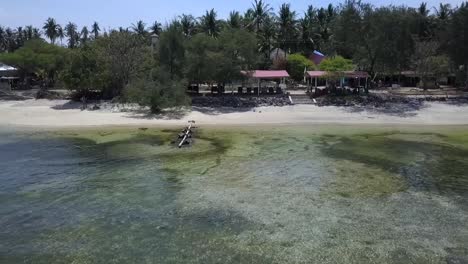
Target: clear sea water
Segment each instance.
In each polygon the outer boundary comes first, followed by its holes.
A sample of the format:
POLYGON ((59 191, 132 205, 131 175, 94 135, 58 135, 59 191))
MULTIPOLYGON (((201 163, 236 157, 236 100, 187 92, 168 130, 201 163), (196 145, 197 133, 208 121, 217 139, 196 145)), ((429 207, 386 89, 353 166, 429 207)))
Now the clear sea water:
POLYGON ((410 127, 342 126, 304 126, 199 128, 194 146, 180 150, 170 144, 178 130, 169 129, 107 128, 37 132, 12 130, 0 132, 0 263, 468 263, 468 127, 439 127, 417 126, 410 127))

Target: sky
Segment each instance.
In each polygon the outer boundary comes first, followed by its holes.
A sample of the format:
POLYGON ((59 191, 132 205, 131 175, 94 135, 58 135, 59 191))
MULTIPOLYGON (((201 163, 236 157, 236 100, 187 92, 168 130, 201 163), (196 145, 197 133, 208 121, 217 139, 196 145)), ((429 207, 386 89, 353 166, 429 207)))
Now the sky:
MULTIPOLYGON (((67 0, 0 0, 0 26, 13 27, 32 25, 41 28, 48 17, 54 17, 58 23, 63 25, 71 21, 81 27, 85 25, 89 27, 94 21, 98 22, 102 29, 118 28, 119 26, 128 27, 142 19, 148 26, 156 20, 163 25, 183 13, 191 14, 198 18, 208 9, 214 8, 220 18, 226 18, 231 10, 246 11, 252 4, 253 0, 235 0, 231 1, 223 0, 111 0, 77 0, 73 1, 67 0)), ((291 3, 291 7, 301 15, 311 3, 315 7, 327 6, 330 2, 336 4, 343 1, 331 0, 266 0, 276 11, 283 2, 291 3)), ((376 6, 393 4, 398 5, 404 4, 411 7, 417 7, 422 0, 407 0, 403 1, 385 0, 366 0, 376 6)), ((438 6, 441 0, 424 0, 431 7, 438 6)), ((462 0, 441 1, 456 6, 461 4, 462 0)))

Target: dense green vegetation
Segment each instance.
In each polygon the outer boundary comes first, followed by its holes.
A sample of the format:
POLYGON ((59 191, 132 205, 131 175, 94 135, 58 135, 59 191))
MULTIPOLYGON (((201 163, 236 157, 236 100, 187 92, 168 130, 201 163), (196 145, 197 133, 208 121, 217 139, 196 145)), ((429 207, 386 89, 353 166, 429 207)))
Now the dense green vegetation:
POLYGON ((286 64, 286 68, 291 77, 292 78, 297 81, 303 80, 304 76, 304 71, 307 70, 314 70, 316 67, 314 63, 312 61, 301 54, 292 54, 287 57, 286 64))
POLYGON ((424 87, 429 86, 428 79, 449 74, 457 74, 458 85, 468 87, 468 2, 455 7, 445 4, 432 8, 423 3, 417 8, 402 6, 387 6, 377 7, 360 1, 348 0, 341 4, 324 8, 309 7, 305 14, 299 14, 288 4, 281 5, 277 13, 264 0, 255 0, 250 9, 243 13, 233 10, 227 19, 220 19, 214 9, 209 10, 199 18, 185 14, 163 26, 156 21, 149 26, 142 21, 138 21, 130 27, 102 31, 97 22, 80 30, 76 24, 69 22, 63 27, 52 18, 48 19, 40 30, 31 26, 14 29, 0 27, 0 61, 18 67, 25 78, 32 75, 44 78, 48 87, 61 83, 69 89, 80 91, 101 91, 105 98, 119 97, 147 104, 166 101, 176 95, 170 104, 186 102, 183 91, 189 82, 196 83, 205 82, 223 84, 240 79, 240 70, 259 69, 288 69, 295 81, 301 81, 304 70, 317 68, 307 59, 315 49, 326 54, 330 59, 320 68, 326 70, 343 68, 367 71, 375 78, 385 75, 397 75, 406 70, 413 70, 418 74, 424 87), (273 58, 271 51, 281 49, 288 58, 273 58), (135 98, 145 90, 143 98, 135 98), (40 40, 43 36, 48 42, 40 40))

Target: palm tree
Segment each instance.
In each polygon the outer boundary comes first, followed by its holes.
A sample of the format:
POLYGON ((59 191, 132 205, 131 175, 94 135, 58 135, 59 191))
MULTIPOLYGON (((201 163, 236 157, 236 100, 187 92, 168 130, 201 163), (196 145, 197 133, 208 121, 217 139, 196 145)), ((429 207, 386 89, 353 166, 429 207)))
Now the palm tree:
POLYGON ((217 14, 213 8, 209 11, 207 10, 205 14, 200 19, 200 25, 203 31, 204 32, 208 34, 210 36, 215 37, 218 35, 219 31, 219 26, 217 18, 217 14))
POLYGON ((332 36, 332 31, 331 26, 334 19, 336 15, 336 12, 332 4, 329 4, 328 9, 321 8, 317 11, 316 16, 314 23, 318 26, 314 31, 313 39, 316 39, 315 44, 315 49, 322 49, 325 44, 329 42, 332 36))
POLYGON ((77 32, 77 27, 75 23, 69 22, 65 27, 65 35, 69 38, 68 43, 69 48, 74 48, 77 46, 79 39, 79 35, 77 32))
POLYGON ((123 32, 128 32, 128 28, 119 27, 118 32, 122 33, 123 32))
POLYGON ((417 10, 418 14, 419 37, 423 39, 427 39, 428 38, 432 35, 430 31, 431 31, 430 27, 429 14, 430 10, 427 7, 427 3, 423 2, 422 2, 417 10))
POLYGON ((146 25, 142 20, 138 20, 136 24, 132 24, 132 29, 136 34, 141 36, 145 36, 147 33, 146 28, 145 30, 146 25))
POLYGON ((40 31, 39 29, 34 27, 31 25, 27 26, 26 26, 24 31, 23 32, 24 38, 25 40, 29 40, 33 39, 40 38, 40 31))
POLYGON ((40 29, 36 28, 33 28, 33 38, 41 38, 41 34, 40 29))
POLYGON ((63 28, 59 25, 57 31, 57 37, 60 38, 60 44, 63 45, 63 40, 65 36, 63 28))
MULTIPOLYGON (((434 7, 436 18, 433 20, 433 24, 431 25, 435 31, 435 35, 439 37, 437 38, 441 40, 446 40, 450 39, 449 35, 450 29, 449 31, 450 19, 453 13, 450 4, 443 4, 441 2, 438 9, 434 7)), ((441 44, 440 49, 446 50, 450 49, 445 45, 449 45, 447 41, 441 41, 440 44, 441 44)))
POLYGON ((86 44, 88 40, 89 36, 89 31, 87 27, 85 26, 84 26, 81 31, 81 42, 84 44, 86 44))
POLYGON ((280 47, 286 51, 291 51, 290 49, 294 47, 296 43, 296 32, 297 28, 296 27, 297 23, 296 16, 296 12, 291 10, 290 4, 282 4, 279 11, 278 19, 279 31, 278 42, 280 43, 280 47))
POLYGON ((329 4, 327 8, 326 17, 327 23, 330 24, 335 17, 336 15, 336 11, 333 5, 331 4, 329 4))
POLYGON ((45 29, 45 34, 50 40, 52 44, 54 44, 58 34, 57 35, 57 30, 59 26, 56 22, 55 19, 49 17, 45 23, 43 27, 44 31, 45 29))
POLYGON ((160 23, 156 21, 151 25, 150 29, 152 34, 160 35, 160 34, 162 31, 162 27, 161 23, 160 23))
POLYGON ((444 21, 448 19, 452 12, 451 5, 449 4, 444 4, 440 3, 438 9, 434 8, 438 19, 444 21))
POLYGON ((13 30, 10 28, 6 28, 5 31, 5 48, 8 52, 12 52, 17 48, 13 30))
POLYGON ((314 49, 314 25, 316 25, 317 11, 312 5, 309 5, 308 10, 304 13, 304 17, 299 22, 301 30, 301 34, 303 53, 307 53, 314 49))
POLYGON ((265 19, 270 16, 273 9, 269 6, 269 4, 264 3, 263 0, 255 0, 253 4, 252 5, 252 17, 256 32, 260 30, 262 24, 264 23, 265 19))
POLYGON ((427 8, 427 4, 426 2, 422 2, 419 7, 418 10, 418 12, 421 16, 426 17, 429 15, 429 9, 427 8))
POLYGON ((263 20, 262 25, 260 29, 260 34, 258 34, 259 42, 259 51, 264 53, 265 57, 269 59, 269 54, 273 47, 276 36, 277 30, 275 22, 273 18, 269 16, 268 16, 263 20))
POLYGON ((26 25, 24 32, 24 38, 27 40, 29 40, 33 38, 33 26, 31 25, 27 26, 26 25))
POLYGON ((242 18, 239 12, 237 11, 231 11, 228 18, 227 23, 231 28, 241 28, 242 24, 242 18))
POLYGON ((195 18, 191 15, 182 14, 180 17, 180 22, 182 29, 183 32, 186 37, 189 37, 193 35, 195 31, 196 27, 196 22, 195 18))
POLYGON ((18 27, 16 31, 16 39, 15 39, 17 47, 22 47, 24 44, 25 39, 24 38, 24 32, 22 27, 18 27))
POLYGON ((99 35, 100 30, 101 31, 99 26, 97 22, 94 22, 92 26, 92 28, 91 33, 94 35, 94 39, 97 39, 99 35))
POLYGON ((0 52, 4 52, 7 48, 6 41, 7 40, 6 37, 5 29, 1 26, 0 27, 0 52))

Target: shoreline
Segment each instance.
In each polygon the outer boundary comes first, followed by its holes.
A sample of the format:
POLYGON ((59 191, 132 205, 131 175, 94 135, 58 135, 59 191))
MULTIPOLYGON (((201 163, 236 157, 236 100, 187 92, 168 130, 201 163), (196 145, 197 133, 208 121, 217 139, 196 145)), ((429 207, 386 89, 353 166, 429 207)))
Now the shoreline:
POLYGON ((376 111, 354 111, 350 107, 303 105, 258 107, 249 110, 243 109, 220 108, 216 109, 195 107, 190 111, 180 111, 157 116, 148 116, 144 111, 136 111, 120 112, 107 109, 92 111, 82 111, 76 108, 68 109, 59 108, 69 102, 64 100, 46 100, 9 101, 0 101, 0 127, 9 128, 50 130, 71 128, 72 129, 110 127, 159 127, 163 128, 178 127, 186 124, 188 120, 195 120, 197 124, 210 127, 225 127, 240 126, 244 127, 267 126, 293 126, 326 125, 413 126, 459 126, 468 125, 468 105, 453 105, 444 103, 432 102, 425 103, 424 107, 418 110, 409 112, 403 116, 383 113, 376 111))

